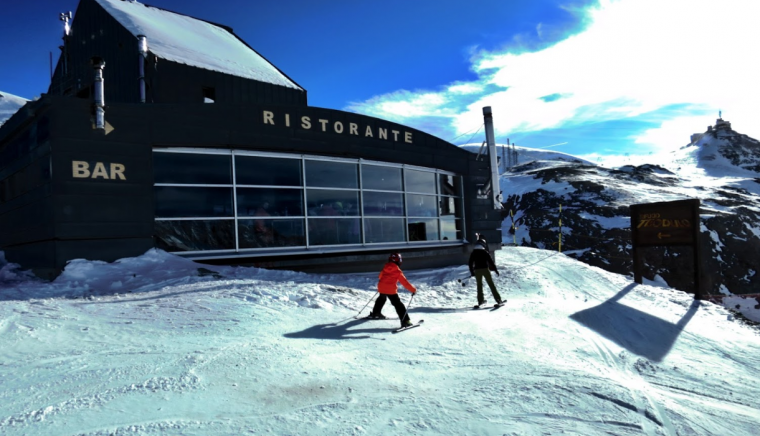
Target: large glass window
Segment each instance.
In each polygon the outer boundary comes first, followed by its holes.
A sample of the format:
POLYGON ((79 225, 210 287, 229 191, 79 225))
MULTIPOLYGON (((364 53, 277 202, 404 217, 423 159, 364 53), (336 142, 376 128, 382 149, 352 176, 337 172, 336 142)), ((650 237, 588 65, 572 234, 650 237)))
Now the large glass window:
POLYGON ((409 194, 407 197, 408 216, 425 217, 438 217, 437 213, 438 209, 436 204, 437 200, 437 196, 427 195, 409 194))
POLYGON ((328 160, 284 155, 261 155, 240 151, 230 153, 156 150, 154 154, 155 205, 157 247, 174 252, 231 251, 254 252, 258 250, 292 253, 315 246, 328 248, 377 244, 437 244, 463 241, 462 178, 450 173, 385 163, 343 159, 328 160))
POLYGON ((254 248, 289 247, 306 246, 305 240, 304 219, 242 219, 238 221, 238 232, 241 249, 254 248))
POLYGON ((239 217, 252 216, 303 216, 303 194, 301 189, 274 188, 237 188, 237 214, 239 217))
POLYGON ((302 164, 301 159, 289 159, 241 155, 235 157, 235 173, 237 185, 291 186, 302 186, 301 168, 302 164))
POLYGON ((358 166, 354 163, 349 163, 325 161, 305 160, 305 171, 306 185, 312 187, 352 188, 357 190, 358 186, 358 166))
POLYGON ((437 219, 414 219, 410 218, 408 222, 409 241, 432 241, 439 240, 438 221, 437 219))
POLYGON ((172 184, 232 184, 231 159, 230 155, 180 153, 155 153, 153 162, 155 183, 172 184))
POLYGON ((169 186, 156 186, 154 189, 156 217, 165 218, 194 217, 230 217, 234 216, 232 205, 232 187, 191 187, 169 186))
POLYGON ((436 174, 432 172, 415 170, 405 169, 404 174, 406 183, 405 187, 407 192, 429 193, 436 194, 436 174))
POLYGON ((460 240, 463 238, 462 219, 455 219, 452 217, 447 217, 440 220, 440 224, 441 240, 460 240))
POLYGON ((379 243, 402 242, 406 241, 404 226, 404 220, 396 218, 368 218, 364 220, 365 226, 366 243, 379 243))
POLYGON ((324 245, 359 244, 362 242, 361 239, 360 218, 331 218, 320 217, 308 219, 309 239, 309 244, 317 246, 324 245))
POLYGON ((307 189, 307 207, 309 216, 359 216, 359 191, 343 190, 307 189))
POLYGON ((362 189, 394 191, 402 191, 403 187, 403 181, 401 176, 402 172, 401 168, 397 168, 371 165, 362 165, 362 189))
POLYGON ((230 250, 235 248, 234 220, 157 220, 155 225, 156 243, 157 248, 170 252, 187 251, 230 250))
POLYGON ((402 193, 375 192, 369 191, 363 193, 363 211, 365 216, 404 216, 404 201, 402 193))

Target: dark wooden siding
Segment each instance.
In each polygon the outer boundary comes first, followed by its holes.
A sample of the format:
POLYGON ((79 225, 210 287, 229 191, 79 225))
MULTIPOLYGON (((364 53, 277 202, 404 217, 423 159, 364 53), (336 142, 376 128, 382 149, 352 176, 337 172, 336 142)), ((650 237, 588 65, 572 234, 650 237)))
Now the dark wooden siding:
MULTIPOLYGON (((105 60, 104 76, 105 98, 106 104, 117 103, 138 103, 140 99, 139 86, 139 66, 140 58, 135 37, 94 0, 82 0, 76 12, 67 45, 69 75, 63 75, 63 60, 59 59, 48 93, 54 95, 76 95, 81 93, 92 99, 87 90, 94 82, 94 71, 91 64, 91 57, 98 56, 105 60)), ((214 88, 217 103, 268 103, 292 105, 307 105, 306 91, 266 83, 161 59, 149 53, 145 68, 147 103, 203 103, 202 88, 207 87, 214 88)), ((150 50, 150 36, 148 36, 148 45, 150 50)))
MULTIPOLYGON (((11 131, 1 128, 0 150, 37 125, 36 137, 45 139, 33 150, 31 146, 0 174, 3 186, 16 174, 47 159, 52 163, 52 178, 19 194, 0 206, 0 229, 14 228, 0 237, 0 249, 5 250, 9 260, 37 268, 60 269, 72 258, 109 260, 140 255, 153 246, 154 205, 152 160, 154 147, 193 147, 263 151, 356 158, 430 167, 463 175, 466 238, 471 240, 475 231, 482 233, 492 242, 499 242, 500 219, 489 200, 478 200, 475 194, 478 184, 487 182, 490 175, 487 160, 476 160, 475 155, 420 131, 379 119, 341 111, 301 106, 238 104, 112 104, 106 109, 105 120, 115 129, 107 135, 93 129, 89 115, 90 102, 81 99, 47 96, 38 103, 46 110, 27 113, 30 121, 11 131), (318 119, 361 125, 413 133, 414 143, 406 143, 402 132, 398 141, 380 139, 321 130, 318 119), (98 162, 123 164, 127 180, 87 179, 73 177, 73 160, 88 162, 91 168, 98 162), (263 110, 279 114, 275 125, 263 124, 263 110), (299 127, 301 115, 312 118, 314 128, 308 131, 299 127), (291 114, 291 127, 284 126, 283 113, 291 114), (47 133, 41 135, 39 126, 47 118, 47 133)), ((465 260, 467 248, 462 246, 412 251, 417 258, 411 265, 433 267, 465 260)), ((327 257, 299 254, 280 261, 274 258, 250 260, 274 267, 314 268, 331 262, 327 257)), ((362 251, 355 260, 357 267, 364 262, 375 262, 382 254, 362 251)))
POLYGON ((148 96, 150 102, 159 103, 204 103, 202 88, 211 88, 215 89, 216 103, 253 103, 262 104, 266 103, 288 105, 306 105, 306 93, 301 90, 256 81, 227 74, 190 66, 166 60, 159 59, 156 67, 147 72, 146 76, 151 87, 148 96))
POLYGON ((54 95, 75 95, 93 85, 94 71, 91 64, 91 58, 95 56, 103 58, 105 62, 104 77, 105 99, 107 105, 113 102, 135 103, 139 101, 138 77, 139 73, 139 56, 136 38, 120 24, 98 4, 93 0, 81 0, 73 21, 67 49, 69 57, 69 76, 64 76, 62 72, 62 59, 58 62, 49 92, 54 95))

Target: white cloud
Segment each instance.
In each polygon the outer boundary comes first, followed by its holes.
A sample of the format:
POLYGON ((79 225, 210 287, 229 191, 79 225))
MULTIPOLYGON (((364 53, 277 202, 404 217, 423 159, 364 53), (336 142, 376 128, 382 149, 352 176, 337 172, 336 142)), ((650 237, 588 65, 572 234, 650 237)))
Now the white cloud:
POLYGON ((684 146, 689 143, 691 133, 702 133, 706 130, 708 125, 713 125, 718 114, 714 117, 710 116, 687 116, 674 118, 663 122, 660 127, 653 129, 649 129, 637 138, 635 142, 642 145, 657 148, 659 144, 671 144, 671 149, 684 146))
MULTIPOLYGON (((587 9, 589 25, 584 31, 539 51, 528 53, 478 51, 472 58, 472 68, 479 76, 478 81, 453 83, 436 91, 405 91, 379 96, 365 102, 351 105, 351 109, 379 116, 383 113, 400 122, 413 123, 415 117, 444 116, 441 122, 458 133, 466 131, 482 122, 482 106, 492 106, 497 134, 505 135, 516 131, 529 132, 593 122, 631 118, 673 105, 683 104, 700 110, 700 116, 707 109, 715 111, 715 116, 697 118, 695 125, 687 124, 683 113, 673 114, 678 120, 662 119, 662 127, 644 133, 636 142, 662 148, 682 146, 690 133, 702 131, 717 118, 717 109, 724 110, 725 115, 740 132, 760 138, 759 114, 760 88, 757 84, 756 65, 760 64, 760 54, 755 46, 760 39, 760 28, 755 22, 760 13, 760 1, 754 0, 602 0, 598 6, 587 9), (545 102, 541 97, 561 93, 562 98, 545 102), (473 92, 486 89, 498 91, 482 94, 473 100, 473 92)), ((535 28, 540 35, 543 24, 535 28)))

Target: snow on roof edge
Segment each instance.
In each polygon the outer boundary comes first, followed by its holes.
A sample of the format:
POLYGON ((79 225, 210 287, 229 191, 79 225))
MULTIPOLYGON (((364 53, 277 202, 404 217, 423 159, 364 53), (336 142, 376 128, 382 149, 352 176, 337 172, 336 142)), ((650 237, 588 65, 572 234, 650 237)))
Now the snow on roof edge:
POLYGON ((147 35, 149 51, 161 58, 182 64, 304 91, 304 89, 246 43, 228 27, 197 18, 133 1, 113 0, 95 0, 105 11, 134 36, 147 35))

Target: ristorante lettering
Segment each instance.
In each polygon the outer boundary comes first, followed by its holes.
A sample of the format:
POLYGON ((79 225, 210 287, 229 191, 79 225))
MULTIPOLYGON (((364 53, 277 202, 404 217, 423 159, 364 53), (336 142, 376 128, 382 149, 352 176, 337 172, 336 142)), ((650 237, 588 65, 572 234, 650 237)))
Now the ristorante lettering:
MULTIPOLYGON (((357 123, 344 123, 340 121, 334 121, 323 118, 313 118, 309 116, 301 116, 299 125, 297 126, 304 130, 314 130, 327 133, 344 134, 376 139, 391 140, 395 142, 400 142, 402 137, 405 143, 413 144, 413 137, 412 132, 402 131, 380 127, 374 128, 369 125, 363 126, 357 123)), ((283 117, 276 117, 275 113, 271 111, 262 111, 262 117, 263 123, 267 125, 281 125, 287 127, 291 127, 291 119, 290 114, 286 113, 283 117)))
POLYGON ((637 228, 690 228, 691 224, 690 220, 686 219, 677 219, 657 218, 652 219, 642 219, 638 224, 637 228))

